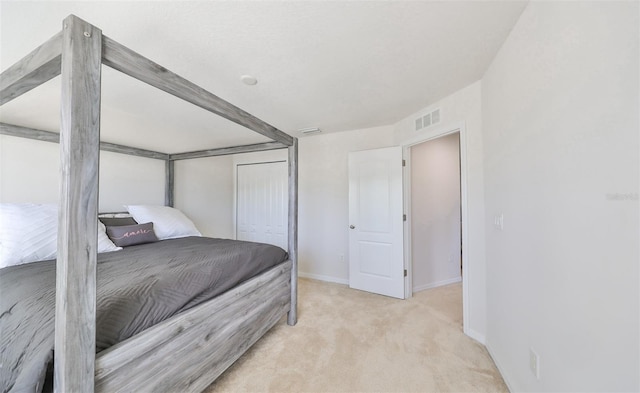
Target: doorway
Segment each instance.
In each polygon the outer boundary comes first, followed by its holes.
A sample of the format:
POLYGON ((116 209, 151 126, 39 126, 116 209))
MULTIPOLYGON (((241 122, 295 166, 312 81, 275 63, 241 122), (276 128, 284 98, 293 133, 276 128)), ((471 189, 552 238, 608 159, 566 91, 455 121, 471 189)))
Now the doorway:
POLYGON ((416 144, 410 147, 411 209, 411 237, 412 291, 416 292, 462 281, 461 191, 460 172, 460 136, 458 131, 450 134, 416 144))
POLYGON ((406 160, 407 169, 404 178, 404 204, 407 215, 405 226, 404 246, 405 252, 405 267, 408 272, 405 282, 406 298, 412 297, 413 290, 413 271, 411 250, 412 246, 411 237, 411 228, 413 221, 411 206, 412 204, 411 193, 411 148, 416 145, 451 134, 457 133, 459 137, 460 179, 461 240, 462 248, 461 258, 462 266, 462 291, 463 329, 466 335, 470 335, 468 324, 470 315, 469 284, 471 280, 469 265, 472 261, 468 251, 469 239, 468 224, 467 169, 467 153, 466 130, 464 120, 439 127, 410 139, 403 141, 403 155, 406 160))

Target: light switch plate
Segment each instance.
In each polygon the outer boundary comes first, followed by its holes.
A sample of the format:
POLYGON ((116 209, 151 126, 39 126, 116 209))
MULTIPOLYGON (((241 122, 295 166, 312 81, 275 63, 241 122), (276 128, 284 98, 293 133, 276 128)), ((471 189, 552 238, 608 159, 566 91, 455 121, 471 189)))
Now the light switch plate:
POLYGON ((494 216, 494 227, 497 229, 502 231, 504 228, 504 215, 501 213, 498 214, 494 216))
POLYGON ((531 371, 538 380, 540 379, 540 358, 538 354, 532 349, 534 348, 530 348, 529 364, 530 368, 531 371))

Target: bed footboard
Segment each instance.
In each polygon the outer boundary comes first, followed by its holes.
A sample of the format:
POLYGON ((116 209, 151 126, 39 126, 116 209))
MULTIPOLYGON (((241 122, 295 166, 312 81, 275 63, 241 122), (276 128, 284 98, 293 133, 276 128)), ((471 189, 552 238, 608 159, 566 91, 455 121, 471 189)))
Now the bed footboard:
POLYGON ((201 392, 218 377, 290 310, 291 302, 291 275, 292 262, 289 260, 205 303, 178 315, 100 353, 96 357, 95 392, 201 392))

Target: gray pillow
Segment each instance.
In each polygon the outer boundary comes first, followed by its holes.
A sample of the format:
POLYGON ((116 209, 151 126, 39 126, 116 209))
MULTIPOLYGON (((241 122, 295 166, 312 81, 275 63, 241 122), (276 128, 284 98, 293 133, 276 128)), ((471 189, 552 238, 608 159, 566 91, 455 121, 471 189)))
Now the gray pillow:
POLYGON ((159 241, 153 229, 153 223, 149 222, 149 223, 135 225, 113 226, 107 226, 106 229, 107 234, 114 244, 119 247, 123 247, 159 241))

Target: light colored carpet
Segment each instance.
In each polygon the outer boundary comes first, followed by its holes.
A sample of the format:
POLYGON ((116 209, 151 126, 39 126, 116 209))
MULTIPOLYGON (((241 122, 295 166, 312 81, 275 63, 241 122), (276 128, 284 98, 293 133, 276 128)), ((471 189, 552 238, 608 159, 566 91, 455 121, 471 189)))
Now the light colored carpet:
POLYGON ((420 292, 408 300, 399 300, 350 289, 346 286, 305 279, 299 279, 299 320, 297 326, 289 327, 283 319, 205 391, 209 393, 220 392, 508 392, 507 388, 485 348, 462 333, 462 315, 461 284, 455 284, 420 292))

